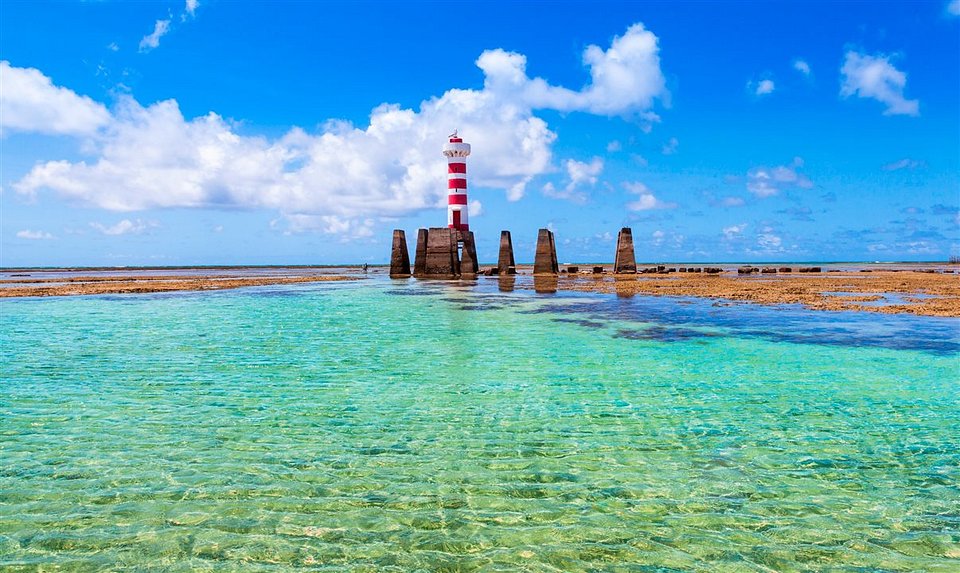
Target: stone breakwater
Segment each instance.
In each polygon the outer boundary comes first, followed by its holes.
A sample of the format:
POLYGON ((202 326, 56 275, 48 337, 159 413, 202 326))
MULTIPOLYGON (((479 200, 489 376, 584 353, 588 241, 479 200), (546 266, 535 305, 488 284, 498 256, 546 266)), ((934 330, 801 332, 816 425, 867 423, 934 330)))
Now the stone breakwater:
POLYGON ((145 293, 181 291, 219 290, 254 286, 277 285, 332 281, 357 280, 357 277, 329 275, 258 277, 204 276, 135 276, 126 275, 122 276, 96 276, 26 280, 0 280, 0 297, 55 296, 145 293))

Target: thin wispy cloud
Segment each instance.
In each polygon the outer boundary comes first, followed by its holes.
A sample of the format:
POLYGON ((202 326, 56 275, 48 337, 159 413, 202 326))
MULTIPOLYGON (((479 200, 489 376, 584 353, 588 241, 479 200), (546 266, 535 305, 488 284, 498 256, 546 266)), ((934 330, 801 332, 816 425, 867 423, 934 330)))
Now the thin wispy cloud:
POLYGON ((152 228, 158 227, 158 224, 153 222, 146 222, 140 219, 132 220, 128 219, 124 219, 111 226, 104 225, 98 222, 91 222, 90 226, 105 235, 114 236, 136 234, 141 234, 152 228))
POLYGON ((747 226, 747 223, 742 223, 738 225, 733 225, 726 227, 722 228, 722 233, 725 239, 729 241, 736 239, 742 235, 747 226))
POLYGON ((55 238, 51 233, 42 231, 34 230, 21 230, 16 233, 16 237, 19 238, 29 240, 50 240, 55 238))
POLYGON ((146 52, 159 47, 161 38, 169 32, 171 19, 167 19, 165 20, 157 20, 153 32, 143 37, 139 44, 139 48, 140 52, 146 52))
POLYGON ((662 154, 667 155, 673 155, 678 151, 679 143, 678 139, 676 137, 672 137, 663 145, 661 150, 662 154))
POLYGON ((638 195, 638 199, 630 202, 626 204, 626 208, 631 211, 642 211, 660 209, 673 209, 679 206, 675 203, 662 201, 656 197, 650 189, 646 185, 641 182, 627 182, 622 185, 628 192, 633 194, 638 195))
POLYGON ((909 158, 906 158, 887 164, 882 167, 882 170, 886 171, 909 170, 915 169, 924 166, 924 162, 909 158))
POLYGON ((596 185, 598 178, 604 167, 603 159, 595 157, 589 162, 583 162, 571 159, 565 161, 564 165, 567 175, 567 185, 562 189, 558 189, 549 181, 543 188, 544 195, 553 198, 570 200, 576 203, 584 203, 588 199, 583 187, 592 187, 596 185))
POLYGON ((813 187, 813 183, 798 171, 803 165, 803 160, 797 156, 790 165, 783 165, 771 167, 757 167, 750 170, 747 175, 746 189, 758 198, 766 198, 780 194, 783 190, 791 188, 809 189, 813 187))

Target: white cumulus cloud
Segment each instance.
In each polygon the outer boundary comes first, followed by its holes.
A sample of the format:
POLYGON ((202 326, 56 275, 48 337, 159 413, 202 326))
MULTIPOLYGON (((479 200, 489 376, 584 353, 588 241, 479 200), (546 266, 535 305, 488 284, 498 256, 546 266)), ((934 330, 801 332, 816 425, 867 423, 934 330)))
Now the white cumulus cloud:
POLYGON ((946 4, 946 9, 947 13, 953 16, 960 16, 960 0, 951 0, 946 4))
MULTIPOLYGON (((121 96, 93 142, 92 158, 84 161, 49 161, 39 163, 13 187, 20 193, 30 195, 46 189, 78 202, 117 211, 131 211, 161 207, 265 208, 279 211, 294 229, 334 230, 347 223, 360 234, 368 217, 396 216, 445 205, 445 163, 440 151, 444 136, 457 127, 473 147, 468 169, 471 186, 504 190, 509 200, 521 199, 533 178, 553 170, 552 144, 557 137, 535 111, 545 109, 625 116, 642 121, 654 121, 653 101, 667 96, 660 71, 656 36, 637 23, 614 40, 607 51, 591 45, 583 54, 591 73, 591 82, 579 91, 550 85, 544 80, 525 76, 526 57, 501 50, 484 51, 476 62, 486 75, 483 89, 453 89, 422 102, 416 110, 385 103, 372 110, 367 126, 358 126, 342 121, 329 121, 315 133, 295 127, 277 138, 240 135, 233 123, 214 113, 186 119, 173 99, 144 106, 130 96, 121 96)), ((571 184, 586 185, 602 170, 602 159, 587 163, 565 162, 571 184)))
POLYGON ((167 19, 168 20, 157 20, 153 32, 143 37, 139 44, 139 49, 142 53, 158 47, 161 39, 169 30, 171 20, 167 19))
POLYGON ((588 163, 570 159, 565 162, 565 167, 570 181, 567 188, 571 190, 579 185, 584 184, 595 185, 599 175, 602 171, 604 166, 603 160, 599 157, 595 157, 588 163))
POLYGON ((21 230, 16 233, 16 237, 29 240, 48 240, 56 238, 48 232, 31 230, 21 230))
POLYGON ((773 81, 769 79, 765 79, 757 83, 755 90, 755 95, 759 96, 768 94, 772 93, 775 89, 775 85, 773 81))
POLYGON ((890 57, 881 54, 874 56, 851 51, 846 52, 844 64, 841 69, 841 86, 840 95, 845 98, 853 96, 876 99, 887 106, 883 115, 904 115, 915 116, 919 115, 919 101, 906 99, 904 92, 908 75, 893 66, 890 57))
POLYGON ((624 35, 615 37, 607 51, 593 44, 585 48, 582 61, 590 69, 591 83, 578 90, 552 85, 542 78, 529 78, 526 73, 526 59, 524 55, 499 49, 485 51, 477 61, 477 65, 485 72, 485 90, 508 95, 513 100, 537 109, 552 109, 560 111, 581 111, 601 115, 634 117, 648 121, 658 121, 658 117, 651 109, 656 99, 663 100, 669 97, 660 67, 658 38, 638 22, 629 27, 624 35))
POLYGON ((649 188, 641 182, 626 182, 623 185, 626 190, 631 193, 639 196, 637 200, 627 203, 627 209, 633 211, 640 211, 658 209, 670 209, 678 207, 676 203, 669 202, 665 202, 657 198, 649 188))
POLYGON ((185 5, 185 14, 191 16, 191 17, 195 16, 196 9, 199 7, 199 0, 186 0, 185 5))
POLYGON ((805 60, 801 59, 797 59, 793 61, 793 68, 805 76, 811 76, 811 69, 809 65, 805 60))
POLYGON ((813 188, 813 183, 804 175, 800 174, 798 170, 803 164, 802 158, 796 157, 790 165, 785 165, 772 167, 757 167, 748 171, 746 184, 747 190, 756 196, 762 198, 774 196, 778 194, 784 189, 793 187, 803 189, 813 188))
POLYGON ((92 134, 109 122, 111 118, 106 108, 88 97, 79 95, 66 88, 55 86, 49 78, 36 69, 14 67, 7 61, 0 61, 0 133, 15 131, 83 136, 92 134))

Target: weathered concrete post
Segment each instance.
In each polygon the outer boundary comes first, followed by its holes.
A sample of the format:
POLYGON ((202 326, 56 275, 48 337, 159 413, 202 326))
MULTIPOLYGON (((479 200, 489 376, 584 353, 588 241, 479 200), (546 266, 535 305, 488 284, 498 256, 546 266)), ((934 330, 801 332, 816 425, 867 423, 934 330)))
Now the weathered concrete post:
POLYGON ((534 275, 543 274, 550 274, 557 275, 559 270, 553 233, 549 229, 543 228, 539 230, 534 265, 534 275))
POLYGON ((614 274, 635 274, 637 271, 634 247, 631 228, 625 227, 620 230, 618 235, 616 257, 615 255, 614 274))
POLYGON ((463 244, 460 262, 460 273, 462 278, 467 277, 474 277, 478 274, 479 269, 474 239, 474 235, 472 231, 460 231, 463 240, 463 244))
POLYGON ((498 261, 498 273, 502 276, 516 273, 514 253, 513 252, 512 240, 510 231, 505 230, 501 232, 499 256, 498 261))
POLYGON ((426 259, 428 236, 428 230, 421 227, 418 231, 417 244, 415 254, 415 259, 413 273, 414 277, 421 277, 425 275, 426 271, 426 259))
POLYGON ((559 268, 557 252, 556 248, 555 235, 553 231, 550 232, 551 252, 551 260, 554 274, 559 274, 559 268))
POLYGON ((426 259, 424 277, 454 279, 460 276, 460 265, 458 251, 457 231, 451 228, 441 227, 439 228, 430 228, 427 233, 426 250, 426 259))
POLYGON ((390 273, 390 278, 406 278, 410 276, 410 266, 409 255, 404 231, 396 228, 393 232, 393 239, 391 256, 390 273))

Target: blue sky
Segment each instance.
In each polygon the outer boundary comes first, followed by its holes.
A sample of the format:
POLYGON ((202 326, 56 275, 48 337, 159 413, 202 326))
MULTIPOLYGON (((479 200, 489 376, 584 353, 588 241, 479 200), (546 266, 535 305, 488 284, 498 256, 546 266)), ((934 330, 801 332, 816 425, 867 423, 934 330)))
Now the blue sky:
POLYGON ((907 3, 721 2, 349 3, 183 1, 46 3, 8 0, 0 4, 0 201, 0 266, 386 263, 392 230, 445 225, 444 137, 456 128, 474 148, 468 163, 472 224, 482 262, 495 260, 500 229, 512 230, 518 261, 531 261, 537 228, 555 229, 561 261, 611 261, 618 228, 632 226, 639 261, 943 260, 960 253, 960 9, 957 0, 907 3))

